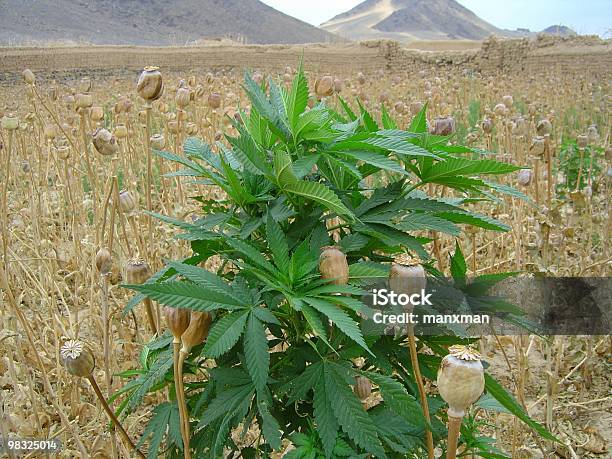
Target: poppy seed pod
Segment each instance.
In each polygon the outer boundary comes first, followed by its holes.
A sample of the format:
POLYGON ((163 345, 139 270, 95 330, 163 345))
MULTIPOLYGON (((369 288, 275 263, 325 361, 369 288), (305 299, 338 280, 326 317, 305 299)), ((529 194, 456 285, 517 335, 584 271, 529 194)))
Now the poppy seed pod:
POLYGON ((193 347, 203 342, 207 338, 212 321, 212 315, 207 312, 202 312, 192 311, 190 317, 189 325, 182 335, 181 337, 182 345, 181 352, 188 354, 193 347))
POLYGON ((395 112, 399 114, 403 114, 405 111, 405 104, 401 101, 399 101, 395 103, 394 108, 395 112))
POLYGON ((90 350, 86 348, 82 342, 75 340, 67 340, 60 349, 60 355, 63 363, 67 371, 74 376, 83 377, 90 377, 95 367, 95 360, 93 355, 90 350))
POLYGON ((107 156, 111 156, 117 153, 119 149, 117 142, 115 138, 107 129, 103 128, 99 128, 95 130, 92 136, 94 146, 96 150, 102 155, 107 156))
POLYGON ((191 315, 191 311, 183 308, 172 308, 166 306, 163 311, 167 325, 173 335, 174 343, 181 343, 181 337, 189 327, 191 315))
POLYGON ((339 93, 342 91, 343 85, 341 80, 337 78, 336 77, 333 81, 333 89, 335 93, 339 93))
POLYGON ((538 135, 543 136, 548 135, 551 133, 552 129, 552 125, 550 121, 548 119, 544 118, 537 123, 536 128, 538 135))
POLYGON ((189 104, 191 99, 190 94, 191 91, 185 85, 183 80, 180 85, 176 92, 175 99, 176 106, 181 109, 185 109, 189 104))
POLYGON ((137 202, 131 193, 127 190, 121 190, 119 193, 119 206, 122 212, 128 214, 132 213, 137 207, 137 202))
POLYGON ((45 139, 49 140, 53 140, 57 135, 58 132, 55 124, 46 124, 44 128, 44 135, 45 139))
POLYGON ((258 85, 261 85, 264 79, 264 77, 262 73, 258 71, 257 71, 253 73, 252 78, 258 85))
POLYGON ((200 84, 198 84, 195 89, 195 96, 199 98, 203 97, 203 96, 205 92, 204 86, 200 84))
POLYGON ((6 130, 11 131, 17 130, 19 127, 19 118, 11 114, 8 114, 3 117, 0 123, 0 127, 1 127, 6 130))
POLYGON ((421 111, 423 107, 423 103, 419 101, 415 101, 410 104, 410 111, 411 115, 415 116, 416 115, 421 111))
POLYGON ((143 260, 137 259, 133 259, 128 261, 126 269, 126 279, 128 284, 139 285, 144 283, 151 275, 151 273, 148 264, 143 260))
POLYGON ((95 259, 96 268, 101 275, 105 275, 109 274, 112 268, 112 260, 111 255, 108 249, 104 248, 100 248, 96 254, 95 259))
POLYGON ((322 279, 329 280, 331 284, 338 285, 344 285, 348 283, 349 271, 346 255, 336 246, 327 246, 321 248, 321 252, 319 260, 319 269, 322 279))
POLYGON ((590 144, 594 144, 598 141, 599 137, 599 134, 596 125, 592 125, 587 128, 587 135, 588 141, 590 144))
POLYGON ((481 126, 484 133, 489 134, 493 131, 493 122, 490 118, 486 117, 482 122, 481 126))
POLYGON ((442 361, 438 371, 437 382, 439 393, 449 406, 448 417, 461 418, 465 415, 465 410, 472 404, 482 395, 484 388, 484 369, 480 360, 480 355, 474 350, 466 346, 458 346, 450 346, 449 353, 442 361))
POLYGON ((453 117, 448 116, 441 118, 435 118, 433 125, 433 134, 443 136, 450 135, 455 132, 455 121, 453 117))
POLYGON ((30 85, 34 85, 36 80, 34 73, 29 69, 25 69, 22 73, 22 75, 26 84, 30 85))
POLYGON ((117 124, 116 128, 115 126, 114 134, 117 139, 123 139, 127 137, 128 136, 128 132, 127 127, 123 124, 117 124))
POLYGON ((353 388, 354 393, 358 396, 360 400, 364 400, 370 396, 372 391, 372 386, 371 382, 368 378, 361 376, 355 376, 355 384, 353 388))
POLYGON ((160 98, 163 93, 163 80, 162 75, 158 68, 158 67, 149 66, 144 68, 139 77, 137 84, 137 91, 140 97, 147 102, 152 102, 160 98))
POLYGON ((360 85, 364 85, 366 83, 366 79, 364 74, 362 72, 358 72, 357 76, 357 80, 360 85))
POLYGON ((104 112, 102 107, 98 106, 92 106, 89 113, 90 119, 94 122, 99 122, 103 120, 104 118, 104 112))
POLYGON ((77 109, 85 109, 91 107, 93 104, 93 99, 91 94, 85 93, 80 93, 75 95, 75 105, 77 109))
POLYGON ((579 135, 576 140, 577 145, 579 149, 585 149, 588 145, 588 137, 585 135, 579 135))
POLYGON ((218 109, 221 105, 222 99, 221 95, 219 93, 213 92, 208 97, 208 101, 207 101, 210 108, 214 109, 218 109))
POLYGON ((315 81, 315 91, 316 95, 320 98, 327 97, 333 95, 334 89, 333 84, 333 80, 331 76, 325 76, 315 81))
POLYGON ((540 136, 537 136, 532 139, 532 144, 530 149, 532 154, 539 156, 543 155, 545 150, 545 141, 544 137, 540 136))
POLYGON ((151 145, 153 149, 159 150, 163 150, 165 147, 165 139, 163 135, 161 134, 154 134, 150 139, 151 145))
POLYGON ((84 77, 82 78, 81 78, 78 84, 78 91, 83 93, 87 93, 91 91, 92 87, 92 82, 90 78, 88 77, 84 77))
POLYGON ((513 96, 509 95, 503 96, 502 101, 502 102, 506 108, 511 109, 513 106, 513 96))
POLYGON ((500 103, 501 104, 497 104, 494 108, 494 113, 498 116, 504 116, 508 110, 506 106, 504 104, 500 103))
MULTIPOLYGON (((418 264, 410 266, 404 265, 397 263, 393 263, 390 270, 388 280, 389 288, 397 294, 404 294, 408 296, 415 294, 419 294, 426 288, 427 284, 426 274, 422 265, 418 264)), ((413 306, 411 303, 407 303, 403 308, 408 312, 412 312, 413 306)))
POLYGON ((521 186, 529 186, 531 182, 532 178, 532 175, 531 170, 527 169, 523 169, 518 172, 517 180, 518 182, 521 186))

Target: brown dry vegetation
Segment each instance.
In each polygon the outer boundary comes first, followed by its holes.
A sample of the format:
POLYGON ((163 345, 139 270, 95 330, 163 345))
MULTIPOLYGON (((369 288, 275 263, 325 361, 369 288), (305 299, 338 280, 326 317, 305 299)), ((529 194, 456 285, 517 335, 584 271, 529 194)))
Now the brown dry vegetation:
MULTIPOLYGON (((124 318, 120 313, 131 295, 120 287, 128 259, 146 254, 154 272, 165 260, 188 256, 188 244, 172 238, 176 230, 154 219, 152 235, 148 235, 145 198, 146 164, 143 102, 135 95, 136 66, 160 62, 166 85, 164 98, 154 104, 152 132, 164 135, 166 150, 180 150, 181 139, 193 134, 212 141, 233 130, 227 118, 248 106, 240 86, 243 66, 261 70, 271 77, 292 75, 300 50, 285 47, 219 48, 213 51, 135 49, 1 50, 4 86, 0 87, 0 115, 19 117, 18 130, 0 129, 3 257, 0 288, 0 417, 3 430, 25 437, 62 439, 66 448, 60 457, 110 457, 110 439, 104 428, 106 419, 86 382, 66 374, 57 351, 64 340, 78 336, 92 347, 98 364, 95 375, 105 393, 119 389, 124 381, 114 377, 111 388, 104 384, 103 359, 102 287, 107 281, 95 270, 94 257, 100 246, 111 246, 113 265, 109 281, 111 368, 113 373, 135 368, 142 343, 152 337, 142 308, 124 318), (119 154, 101 157, 92 146, 90 133, 101 125, 118 135, 119 154), (120 187, 129 190, 140 205, 132 212, 123 214, 111 189, 116 177, 120 187), (174 102, 175 89, 182 78, 193 92, 193 100, 179 120, 174 102), (42 75, 35 88, 14 80, 14 73, 28 66, 42 75), (75 95, 90 92, 95 109, 75 107, 75 95), (213 110, 208 102, 210 93, 221 95, 221 107, 213 110), (76 77, 85 73, 92 77, 92 88, 76 77), (28 328, 15 315, 19 309, 28 328), (177 62, 188 59, 180 70, 177 62)), ((494 68, 495 59, 469 57, 464 69, 438 63, 440 54, 417 57, 402 50, 403 60, 383 47, 308 48, 304 57, 311 84, 317 76, 330 73, 342 81, 341 95, 351 101, 357 96, 379 117, 381 101, 398 118, 402 129, 411 121, 411 103, 430 101, 430 120, 443 115, 453 115, 467 144, 495 151, 499 159, 532 167, 535 176, 529 185, 520 186, 515 175, 508 180, 538 203, 533 207, 509 198, 493 209, 493 215, 513 228, 504 234, 481 231, 465 235, 461 240, 471 271, 479 274, 513 270, 560 276, 610 276, 612 263, 610 244, 610 130, 609 43, 606 50, 571 57, 531 59, 542 48, 508 48, 524 55, 502 54, 500 67, 494 68), (569 199, 558 197, 554 187, 566 178, 553 173, 561 144, 582 134, 595 123, 598 135, 589 139, 589 145, 607 149, 600 173, 591 175, 592 195, 580 190, 569 199), (547 142, 550 158, 532 153, 537 123, 544 118, 553 124, 547 142), (507 66, 516 70, 527 62, 529 73, 497 72, 507 66), (551 63, 564 62, 575 71, 559 72, 551 63), (483 132, 482 119, 491 118, 493 133, 483 132), (496 108, 510 94, 514 100, 506 109, 496 108), (358 72, 364 72, 364 84, 359 83, 358 72)), ((557 446, 550 457, 576 458, 609 457, 608 446, 612 441, 609 378, 611 341, 608 337, 558 337, 551 341, 530 337, 484 337, 482 347, 495 375, 526 405, 531 416, 546 424, 567 446, 557 446)), ((177 166, 155 157, 152 207, 155 212, 187 220, 201 211, 190 197, 205 193, 223 199, 218 190, 163 175, 177 166)), ((541 457, 544 448, 523 425, 502 414, 488 413, 492 433, 514 458, 541 457)), ((151 407, 165 396, 159 393, 124 421, 131 438, 138 438, 151 407)), ((437 235, 436 254, 444 271, 455 243, 452 237, 437 235)), ((496 54, 505 48, 493 43, 496 54)), ((120 442, 119 453, 129 458, 120 442)))

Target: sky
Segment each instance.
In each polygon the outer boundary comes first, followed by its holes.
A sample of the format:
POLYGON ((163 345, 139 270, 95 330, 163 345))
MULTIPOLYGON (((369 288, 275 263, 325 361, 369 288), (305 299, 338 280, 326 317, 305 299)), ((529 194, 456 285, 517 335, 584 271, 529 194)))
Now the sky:
MULTIPOLYGON (((551 25, 560 24, 569 26, 581 34, 597 34, 608 37, 612 36, 612 0, 458 0, 461 4, 470 9, 483 19, 500 28, 512 29, 521 28, 527 28, 533 31, 539 31, 551 25)), ((346 11, 359 4, 363 0, 261 0, 265 3, 285 13, 317 26, 338 14, 346 11)))

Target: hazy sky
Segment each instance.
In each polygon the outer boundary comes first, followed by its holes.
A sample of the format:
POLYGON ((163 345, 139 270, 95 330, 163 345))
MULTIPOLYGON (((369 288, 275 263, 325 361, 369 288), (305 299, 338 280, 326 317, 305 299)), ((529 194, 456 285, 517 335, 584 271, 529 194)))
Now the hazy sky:
MULTIPOLYGON (((612 29, 612 0, 461 0, 457 0, 462 4, 487 21, 500 28, 516 29, 518 27, 528 28, 533 31, 537 31, 554 24, 568 25, 581 34, 597 34, 604 35, 612 29)), ((342 12, 346 11, 359 4, 363 0, 261 0, 265 3, 285 13, 315 25, 319 24, 342 12)))

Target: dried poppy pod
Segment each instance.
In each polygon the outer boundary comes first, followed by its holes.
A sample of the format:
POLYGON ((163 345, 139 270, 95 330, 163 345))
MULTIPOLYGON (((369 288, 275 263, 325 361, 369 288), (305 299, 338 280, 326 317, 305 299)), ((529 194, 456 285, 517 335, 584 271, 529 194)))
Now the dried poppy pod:
POLYGON ((532 143, 530 149, 531 153, 538 156, 542 156, 544 154, 545 148, 545 138, 541 136, 537 136, 532 139, 532 143))
POLYGON ((364 85, 366 83, 366 79, 364 74, 362 73, 364 72, 358 72, 357 76, 357 80, 360 85, 364 85))
POLYGON ((168 129, 169 132, 173 134, 178 134, 179 130, 178 121, 174 120, 170 121, 169 121, 167 125, 168 129))
POLYGON ((116 139, 107 129, 103 128, 97 128, 92 135, 93 143, 96 150, 102 155, 106 156, 110 156, 114 155, 118 152, 119 148, 116 139))
POLYGON ((92 106, 93 104, 93 99, 91 94, 87 93, 78 93, 75 97, 75 107, 78 109, 86 109, 92 106))
POLYGON ((106 275, 110 273, 112 268, 112 260, 111 255, 108 249, 104 248, 100 248, 96 254, 95 259, 96 268, 101 275, 106 275))
POLYGON ((525 186, 525 187, 530 185, 532 178, 532 173, 530 169, 521 169, 518 173, 517 177, 517 181, 521 186, 525 186))
POLYGON ((507 109, 511 109, 513 106, 513 96, 509 95, 506 95, 502 97, 502 102, 507 109))
POLYGON ((168 327, 172 334, 174 343, 180 343, 182 335, 183 335, 189 326, 191 317, 191 311, 183 308, 172 308, 166 306, 163 310, 165 319, 168 327))
POLYGON ((455 132, 455 122, 454 118, 450 116, 447 116, 442 118, 435 118, 433 125, 432 134, 437 135, 443 136, 450 135, 455 132))
POLYGON ((488 118, 484 118, 481 124, 482 129, 484 133, 489 134, 491 134, 493 130, 493 122, 490 118, 486 117, 488 118))
POLYGON ((83 342, 76 340, 67 340, 62 346, 60 350, 60 354, 63 364, 68 372, 74 376, 83 377, 87 377, 91 376, 95 367, 95 360, 93 355, 90 350, 85 347, 83 342))
POLYGON ((128 132, 127 128, 125 124, 119 123, 115 128, 114 132, 114 136, 118 139, 122 139, 127 138, 128 134, 128 132))
POLYGON ((214 77, 213 73, 209 72, 205 75, 205 79, 206 83, 211 84, 214 80, 215 77, 214 77))
POLYGON ((59 159, 65 160, 69 159, 70 155, 70 148, 67 146, 63 145, 63 146, 56 147, 56 153, 59 159))
POLYGON ((588 142, 591 144, 596 144, 599 139, 599 134, 597 128, 597 126, 593 124, 594 125, 590 125, 587 129, 587 134, 588 142))
POLYGON ((220 108, 222 100, 221 94, 214 92, 208 96, 208 101, 207 99, 208 105, 209 107, 216 110, 216 109, 220 108))
POLYGON ((504 104, 500 103, 495 106, 493 112, 494 110, 495 115, 500 116, 500 117, 505 116, 508 110, 506 106, 504 104))
POLYGON ((150 103, 160 98, 163 93, 163 79, 158 67, 148 66, 143 69, 140 75, 137 84, 137 91, 140 97, 146 101, 144 102, 150 103))
POLYGON ((82 93, 87 93, 91 91, 92 87, 92 82, 90 78, 88 77, 84 77, 79 80, 79 82, 77 86, 78 91, 82 93))
POLYGON ((198 128, 196 124, 191 122, 189 124, 188 122, 185 128, 185 129, 188 135, 193 136, 197 134, 198 132, 198 128))
POLYGON ((552 125, 550 121, 548 119, 544 118, 537 123, 536 128, 538 135, 542 136, 549 135, 552 131, 552 125))
POLYGON ((405 111, 405 104, 401 101, 399 101, 394 104, 394 108, 395 112, 399 114, 403 114, 405 111))
MULTIPOLYGON (((418 264, 410 265, 405 265, 397 263, 393 263, 390 270, 388 280, 389 288, 394 292, 398 294, 404 294, 410 296, 414 294, 421 294, 424 289, 425 291, 427 284, 426 274, 422 265, 418 264)), ((413 308, 413 304, 407 303, 403 308, 408 312, 412 312, 413 308)))
POLYGON ((148 280, 151 275, 150 269, 148 265, 144 260, 138 259, 133 259, 128 261, 126 268, 126 280, 128 284, 140 285, 144 283, 148 280))
POLYGON ((188 87, 186 87, 185 83, 182 79, 179 86, 176 92, 175 99, 176 106, 180 109, 185 109, 189 104, 191 99, 190 94, 191 92, 188 87))
POLYGON ((364 400, 368 398, 371 394, 372 390, 372 385, 371 381, 367 378, 362 376, 355 376, 355 384, 353 388, 354 393, 358 396, 360 400, 364 400))
POLYGON ((58 133, 58 132, 57 128, 55 124, 46 124, 44 128, 44 136, 46 140, 52 140, 56 138, 58 133))
POLYGON ((34 73, 29 69, 25 69, 22 73, 22 75, 26 84, 30 85, 34 85, 36 81, 36 79, 34 73))
POLYGON ((411 115, 415 116, 416 115, 421 111, 423 107, 423 103, 419 101, 415 101, 410 104, 410 111, 411 115))
POLYGON ((98 106, 92 106, 89 112, 89 116, 92 121, 95 122, 99 122, 103 120, 104 118, 104 112, 102 107, 98 106))
POLYGON ((193 347, 203 342, 207 338, 212 321, 212 315, 207 312, 202 312, 192 311, 190 317, 189 325, 182 335, 181 340, 182 344, 181 353, 188 354, 193 347))
POLYGON ((343 87, 342 81, 338 78, 334 78, 333 83, 333 90, 335 93, 339 93, 342 91, 343 87))
POLYGON ((484 369, 480 360, 480 355, 473 349, 467 346, 462 346, 458 345, 450 347, 448 355, 442 360, 441 365, 438 371, 437 382, 439 393, 449 406, 448 413, 450 417, 461 418, 465 415, 465 411, 482 395, 484 388, 484 369))
POLYGON ((586 148, 588 145, 588 137, 585 135, 579 135, 578 137, 577 135, 576 141, 578 148, 582 150, 586 148))
POLYGON ((132 110, 133 105, 132 101, 127 97, 120 97, 114 107, 114 112, 117 114, 128 113, 132 110))
POLYGON ((383 104, 388 102, 390 97, 389 93, 388 91, 384 91, 379 95, 378 99, 379 103, 383 104))
POLYGON ((119 193, 119 206, 122 212, 126 214, 129 214, 135 211, 137 207, 137 202, 131 193, 127 190, 121 190, 119 193))
POLYGON ((76 101, 74 96, 72 95, 66 95, 63 99, 64 105, 65 103, 66 108, 71 109, 72 109, 76 101))
POLYGON ((195 96, 198 98, 204 97, 203 96, 205 92, 204 86, 200 84, 198 84, 195 88, 195 96))
POLYGON ((338 285, 344 285, 348 283, 349 271, 346 255, 336 246, 326 246, 321 248, 321 252, 319 260, 319 269, 322 279, 329 280, 331 284, 338 285))
POLYGON ((320 98, 332 96, 334 91, 333 85, 333 81, 332 77, 328 75, 316 80, 315 83, 315 91, 316 95, 320 98))
POLYGON ((153 149, 159 150, 163 150, 165 147, 165 139, 163 135, 161 134, 154 134, 150 139, 151 145, 153 149))

